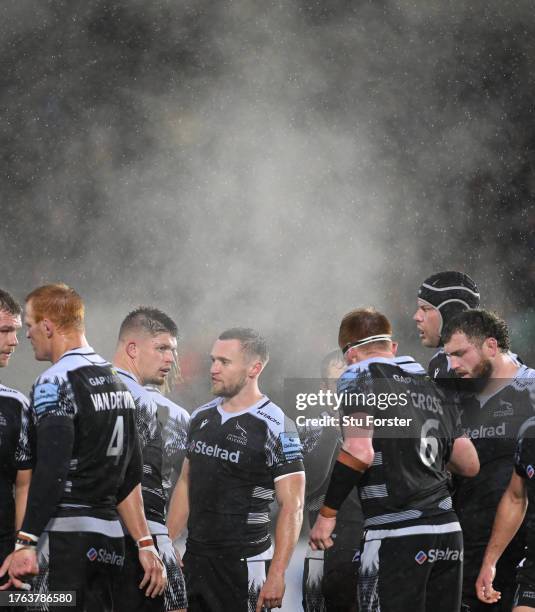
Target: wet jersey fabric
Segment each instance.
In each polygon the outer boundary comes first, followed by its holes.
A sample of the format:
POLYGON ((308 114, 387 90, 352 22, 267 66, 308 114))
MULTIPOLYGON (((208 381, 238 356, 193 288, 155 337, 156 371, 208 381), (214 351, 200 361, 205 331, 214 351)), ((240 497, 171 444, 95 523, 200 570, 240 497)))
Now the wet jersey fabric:
MULTIPOLYGON (((454 505, 463 529, 465 548, 465 562, 463 586, 463 602, 471 599, 476 603, 473 585, 478 574, 486 546, 490 538, 497 507, 504 492, 509 483, 514 466, 518 435, 523 425, 535 412, 535 371, 523 365, 519 367, 517 374, 493 395, 464 397, 462 402, 461 423, 465 434, 470 437, 478 453, 480 464, 479 474, 472 478, 455 478, 454 505)), ((524 524, 504 552, 497 568, 496 584, 512 583, 516 565, 523 558, 527 523, 533 520, 534 507, 529 505, 524 524)), ((512 605, 510 598, 507 603, 502 594, 502 605, 512 605)))
POLYGON ((157 416, 162 428, 163 455, 162 474, 164 490, 169 502, 173 490, 181 470, 186 451, 186 446, 190 417, 189 413, 183 408, 162 394, 157 387, 147 385, 146 388, 156 405, 157 409, 157 416))
POLYGON ((109 363, 94 352, 90 346, 67 352, 37 379, 32 389, 30 411, 38 438, 40 425, 46 419, 53 416, 72 420, 74 427, 74 445, 65 487, 56 516, 91 516, 101 518, 116 518, 117 495, 123 482, 127 468, 135 452, 139 452, 135 424, 135 405, 131 394, 121 382, 109 363))
POLYGON ((189 514, 187 549, 197 554, 226 552, 229 556, 244 558, 261 553, 270 547, 269 523, 269 506, 274 498, 274 483, 280 478, 303 471, 301 444, 294 424, 268 397, 263 397, 258 403, 239 413, 226 412, 221 405, 223 400, 218 398, 196 410, 192 415, 188 439, 187 456, 190 464, 189 485, 190 515, 189 514))
POLYGON ((135 404, 136 425, 140 440, 143 459, 142 493, 146 518, 164 524, 167 499, 162 483, 163 453, 162 428, 157 417, 157 406, 150 392, 141 385, 132 373, 120 368, 116 368, 120 378, 132 394, 135 404))
POLYGON ((452 509, 446 466, 457 430, 456 414, 447 409, 444 395, 431 381, 421 366, 409 357, 373 358, 349 366, 338 381, 338 392, 347 394, 342 406, 343 416, 362 415, 384 420, 385 426, 374 426, 373 438, 374 460, 359 482, 359 489, 366 529, 392 528, 412 524, 449 522, 456 519, 452 509), (396 418, 410 421, 410 426, 391 427, 396 418))
POLYGON ((0 540, 13 538, 15 534, 15 507, 13 490, 18 470, 31 469, 33 464, 32 439, 32 427, 29 417, 29 403, 27 398, 20 392, 0 384, 0 540))

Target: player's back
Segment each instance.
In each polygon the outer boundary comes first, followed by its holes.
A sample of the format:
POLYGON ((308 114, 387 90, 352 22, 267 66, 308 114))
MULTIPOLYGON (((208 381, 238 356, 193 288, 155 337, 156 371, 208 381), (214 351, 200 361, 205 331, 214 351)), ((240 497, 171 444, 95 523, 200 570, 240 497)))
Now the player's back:
POLYGON ((456 416, 445 404, 444 396, 428 377, 422 367, 409 357, 392 358, 371 358, 348 367, 339 381, 339 391, 347 394, 342 418, 358 414, 368 421, 363 426, 372 424, 370 419, 374 419, 373 443, 374 455, 373 463, 361 479, 359 489, 365 520, 365 528, 392 528, 425 522, 444 523, 454 520, 445 466, 449 458, 456 430, 456 416))
POLYGON ((135 405, 131 394, 121 382, 109 363, 87 346, 67 352, 50 368, 38 378, 32 390, 31 414, 39 429, 39 423, 48 416, 72 418, 74 427, 74 441, 68 476, 56 516, 93 516, 103 518, 116 517, 117 494, 124 480, 126 470, 138 442, 135 426, 135 405))

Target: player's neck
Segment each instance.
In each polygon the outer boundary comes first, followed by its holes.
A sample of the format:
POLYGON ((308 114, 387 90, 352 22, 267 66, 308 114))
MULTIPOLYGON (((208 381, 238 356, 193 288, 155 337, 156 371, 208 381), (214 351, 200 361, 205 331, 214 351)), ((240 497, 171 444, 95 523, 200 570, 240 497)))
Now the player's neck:
POLYGON ((51 349, 51 362, 55 363, 67 352, 79 348, 84 348, 89 346, 84 333, 76 332, 73 332, 55 337, 51 349))
POLYGON ((264 396, 259 389, 257 384, 249 388, 245 387, 237 394, 231 398, 225 398, 221 404, 221 407, 227 412, 239 412, 247 409, 259 402, 264 396))
POLYGON ((140 384, 143 384, 140 374, 136 365, 129 356, 124 353, 118 350, 115 354, 112 362, 114 366, 133 375, 140 384))
POLYGON ((515 376, 519 369, 519 365, 511 360, 506 354, 500 353, 495 360, 493 366, 492 379, 510 379, 515 376))

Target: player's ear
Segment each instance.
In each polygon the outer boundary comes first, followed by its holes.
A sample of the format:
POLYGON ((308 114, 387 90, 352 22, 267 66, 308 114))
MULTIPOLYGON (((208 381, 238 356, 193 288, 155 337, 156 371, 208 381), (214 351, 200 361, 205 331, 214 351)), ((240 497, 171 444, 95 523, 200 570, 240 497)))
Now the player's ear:
POLYGON ((391 342, 392 348, 392 352, 394 356, 397 354, 398 344, 397 342, 393 341, 391 342))
POLYGON ((54 328, 54 324, 49 319, 45 318, 43 319, 42 320, 43 328, 45 332, 47 338, 50 338, 53 334, 54 328))
POLYGON ((138 353, 138 349, 137 345, 134 341, 130 341, 126 343, 125 349, 127 354, 129 358, 134 359, 137 357, 138 353))
POLYGON ((257 360, 257 361, 253 362, 249 370, 249 374, 251 378, 254 378, 258 376, 261 372, 263 368, 263 365, 261 361, 257 360))
POLYGON ((498 351, 498 344, 496 339, 492 337, 488 337, 485 341, 484 340, 483 347, 485 347, 487 352, 490 357, 495 357, 498 351))

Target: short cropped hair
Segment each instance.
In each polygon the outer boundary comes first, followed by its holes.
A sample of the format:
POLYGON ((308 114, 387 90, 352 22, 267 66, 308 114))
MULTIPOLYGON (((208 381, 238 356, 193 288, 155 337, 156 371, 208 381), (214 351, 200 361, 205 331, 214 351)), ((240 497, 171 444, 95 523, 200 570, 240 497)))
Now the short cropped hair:
POLYGON ((26 303, 31 303, 33 313, 36 323, 47 318, 56 324, 61 330, 70 330, 74 329, 83 331, 84 327, 84 304, 82 298, 74 289, 63 283, 46 285, 39 287, 28 294, 25 300, 26 303))
POLYGON ((475 341, 480 345, 488 338, 495 338, 499 348, 504 352, 510 350, 510 341, 507 323, 495 313, 487 310, 479 309, 477 310, 467 310, 460 313, 447 322, 443 331, 443 340, 445 344, 450 341, 453 334, 460 332, 464 333, 470 341, 475 341))
POLYGON ((342 352, 338 349, 332 351, 325 355, 321 362, 320 367, 321 378, 327 381, 329 368, 332 364, 339 364, 345 366, 344 358, 342 352))
MULTIPOLYGON (((343 318, 340 325, 338 339, 339 347, 343 350, 349 345, 365 338, 377 335, 392 335, 392 327, 390 322, 385 315, 371 307, 354 310, 346 314, 343 318)), ((364 345, 363 348, 370 346, 370 347, 379 345, 387 347, 389 342, 382 340, 364 345)))
POLYGON ((16 301, 10 293, 4 290, 0 289, 0 310, 8 313, 14 316, 21 315, 22 311, 21 305, 16 301))
POLYGON ((242 346, 242 350, 250 357, 258 357, 264 366, 269 360, 269 355, 266 340, 256 331, 250 328, 243 328, 237 327, 226 330, 219 335, 219 340, 238 340, 242 346))
POLYGON ((143 331, 153 336, 163 333, 168 333, 173 337, 178 338, 178 329, 176 323, 166 314, 162 311, 156 308, 147 306, 140 306, 129 313, 125 318, 121 324, 119 332, 119 339, 122 339, 127 334, 134 331, 143 331))

